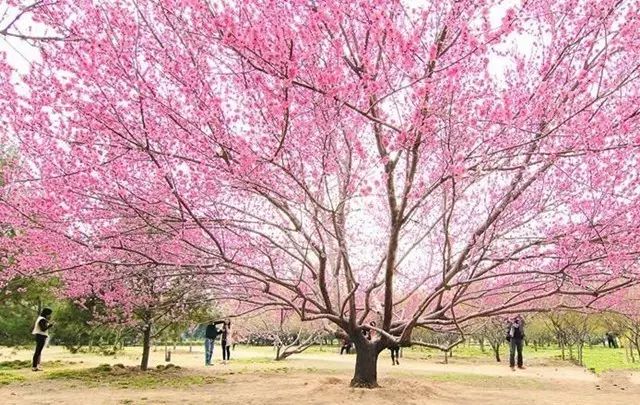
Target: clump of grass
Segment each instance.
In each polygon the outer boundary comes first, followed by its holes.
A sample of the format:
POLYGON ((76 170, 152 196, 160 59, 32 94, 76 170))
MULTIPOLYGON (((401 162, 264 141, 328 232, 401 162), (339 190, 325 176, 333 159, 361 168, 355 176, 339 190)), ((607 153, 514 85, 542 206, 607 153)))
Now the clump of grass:
POLYGON ((0 385, 7 385, 13 383, 21 382, 25 380, 25 377, 21 375, 9 372, 0 372, 0 385))
MULTIPOLYGON (((0 370, 15 370, 27 368, 31 368, 31 360, 13 360, 9 361, 0 362, 0 370)), ((43 367, 50 368, 60 367, 64 365, 75 364, 75 362, 64 362, 60 360, 56 360, 54 361, 49 361, 42 363, 43 367)))
POLYGON ((172 364, 163 365, 151 370, 143 371, 136 367, 126 367, 121 364, 110 365, 105 363, 96 367, 87 369, 76 369, 56 370, 45 374, 45 379, 80 381, 90 386, 108 386, 122 388, 145 388, 168 387, 176 388, 224 382, 223 378, 212 376, 189 374, 182 372, 180 367, 172 364))
POLYGON ((0 370, 11 370, 20 369, 24 368, 31 367, 31 362, 27 360, 15 360, 11 361, 6 361, 0 362, 0 370))
POLYGON ((182 368, 179 366, 177 366, 171 363, 168 364, 164 365, 159 365, 155 368, 160 371, 164 370, 168 370, 175 369, 177 370, 182 368))

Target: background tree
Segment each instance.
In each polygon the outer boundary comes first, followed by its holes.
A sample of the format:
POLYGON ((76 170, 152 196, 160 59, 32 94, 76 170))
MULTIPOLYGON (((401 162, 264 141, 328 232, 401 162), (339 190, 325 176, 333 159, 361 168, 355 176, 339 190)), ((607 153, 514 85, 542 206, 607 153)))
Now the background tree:
MULTIPOLYGON (((493 317, 482 321, 483 323, 477 330, 475 334, 482 337, 487 342, 488 342, 493 352, 495 358, 497 362, 501 362, 500 353, 500 349, 503 344, 509 345, 506 342, 506 338, 508 330, 507 323, 505 319, 501 317, 493 317)), ((526 332, 528 336, 529 330, 527 321, 526 332)))
POLYGON ((32 330, 37 316, 44 306, 53 306, 57 300, 55 294, 55 287, 60 284, 54 279, 45 281, 26 277, 12 279, 0 289, 0 345, 14 346, 19 345, 29 345, 33 344, 32 330))
POLYGON ((245 332, 251 335, 255 338, 261 336, 266 341, 272 342, 276 351, 275 360, 284 360, 292 355, 301 353, 319 342, 319 338, 325 331, 323 325, 319 322, 303 324, 295 313, 288 313, 284 310, 265 313, 252 321, 249 327, 244 326, 245 332))

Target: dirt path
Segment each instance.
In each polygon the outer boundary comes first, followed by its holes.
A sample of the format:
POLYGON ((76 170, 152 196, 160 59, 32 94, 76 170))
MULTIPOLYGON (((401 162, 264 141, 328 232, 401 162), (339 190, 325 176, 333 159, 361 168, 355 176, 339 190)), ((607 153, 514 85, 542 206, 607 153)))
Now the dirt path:
MULTIPOLYGON (((334 353, 307 353, 283 362, 271 362, 269 350, 254 351, 240 349, 233 353, 236 359, 230 364, 224 365, 218 363, 206 369, 202 364, 202 353, 183 350, 175 353, 172 362, 186 368, 180 372, 190 375, 216 376, 218 382, 179 388, 158 386, 154 388, 125 388, 103 384, 98 381, 89 384, 78 381, 44 379, 47 372, 35 376, 27 370, 23 371, 26 381, 0 387, 0 403, 8 405, 27 404, 201 404, 208 401, 223 404, 262 405, 266 404, 285 405, 291 404, 310 405, 365 403, 369 405, 408 404, 510 404, 519 403, 534 404, 627 405, 636 403, 640 393, 640 375, 621 372, 597 376, 577 367, 565 366, 533 365, 524 370, 513 372, 505 365, 496 365, 492 363, 477 363, 456 359, 446 365, 430 360, 403 358, 400 366, 392 366, 385 355, 381 357, 378 371, 381 388, 374 390, 352 389, 347 386, 352 375, 355 356, 340 356, 334 353)), ((45 354, 48 361, 58 360, 66 362, 65 368, 85 368, 104 363, 135 365, 139 355, 136 349, 114 358, 91 355, 74 356, 53 347, 45 354)), ((28 358, 29 351, 2 354, 1 360, 28 358)), ((163 352, 154 352, 151 363, 161 364, 163 352)))
POLYGON ((352 389, 347 387, 349 376, 342 373, 334 375, 294 372, 283 375, 271 375, 262 373, 225 375, 225 382, 183 389, 117 389, 105 387, 89 388, 67 383, 42 381, 0 388, 0 397, 5 405, 32 404, 68 404, 72 405, 89 404, 199 404, 210 401, 220 404, 233 404, 254 405, 273 404, 284 405, 291 404, 308 405, 364 403, 371 405, 404 404, 509 404, 517 403, 538 404, 564 404, 599 405, 632 404, 636 402, 640 391, 637 386, 620 388, 608 383, 600 387, 593 383, 571 381, 562 383, 546 380, 542 385, 538 382, 519 384, 512 378, 503 378, 502 382, 478 380, 466 381, 433 381, 408 377, 389 377, 381 379, 382 388, 376 390, 352 389))

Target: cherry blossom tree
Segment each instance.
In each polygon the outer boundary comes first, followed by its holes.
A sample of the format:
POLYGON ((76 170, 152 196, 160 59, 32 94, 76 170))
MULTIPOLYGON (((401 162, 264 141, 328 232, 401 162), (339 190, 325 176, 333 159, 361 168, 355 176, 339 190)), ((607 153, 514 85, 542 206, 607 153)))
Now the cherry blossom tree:
POLYGON ((201 322, 206 320, 213 309, 212 299, 198 277, 192 274, 177 274, 172 268, 152 267, 130 269, 127 273, 114 271, 103 266, 79 271, 70 271, 65 275, 67 295, 82 302, 86 297, 99 297, 107 308, 106 313, 99 318, 100 323, 107 325, 122 324, 126 325, 142 338, 142 351, 140 359, 140 367, 144 372, 148 367, 152 341, 164 335, 172 329, 185 330, 192 321, 201 322))
POLYGON ((40 59, 21 77, 2 64, 0 81, 25 88, 1 103, 2 140, 15 145, 19 161, 6 172, 0 203, 2 218, 20 232, 8 249, 22 251, 11 272, 81 273, 97 265, 108 265, 115 277, 134 268, 161 266, 202 277, 219 300, 239 303, 243 310, 291 308, 303 321, 328 320, 352 339, 358 351, 352 386, 377 386, 377 354, 392 345, 410 346, 415 328, 454 328, 478 318, 558 306, 592 307, 615 291, 638 282, 639 215, 640 73, 638 0, 568 1, 447 1, 416 5, 396 0, 341 2, 333 0, 258 1, 242 3, 195 0, 131 0, 107 5, 81 0, 42 1, 17 8, 25 12, 0 34, 26 33, 20 22, 27 18, 46 27, 48 38, 24 37, 40 50, 40 59), (375 317, 375 339, 368 340, 361 333, 375 317))

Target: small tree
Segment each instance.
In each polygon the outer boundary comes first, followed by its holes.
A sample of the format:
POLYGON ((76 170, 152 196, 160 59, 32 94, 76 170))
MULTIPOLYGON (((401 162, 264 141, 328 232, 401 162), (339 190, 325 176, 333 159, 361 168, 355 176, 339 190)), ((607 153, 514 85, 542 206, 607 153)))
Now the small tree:
POLYGON ((583 365, 583 351, 585 343, 589 342, 595 325, 588 313, 583 313, 576 311, 556 311, 547 314, 548 323, 550 330, 553 330, 560 345, 562 353, 562 359, 565 360, 565 347, 569 348, 569 359, 576 361, 578 365, 583 365), (577 352, 574 357, 573 347, 577 347, 577 352))
POLYGON ((537 351, 540 346, 548 346, 556 343, 556 339, 555 332, 551 331, 548 326, 544 315, 536 314, 527 319, 525 331, 525 338, 527 343, 533 345, 534 351, 537 351))
POLYGON ((461 329, 454 331, 441 331, 430 329, 426 329, 416 334, 413 344, 419 346, 440 350, 444 355, 444 364, 448 364, 449 357, 451 357, 453 349, 465 341, 465 335, 461 329))
POLYGON ((248 333, 252 338, 269 342, 274 346, 276 352, 275 357, 276 361, 284 360, 292 355, 302 353, 313 345, 317 343, 321 335, 326 332, 320 322, 304 324, 295 313, 284 310, 278 311, 269 311, 254 318, 246 328, 248 333))
POLYGON ((33 339, 31 333, 36 317, 43 306, 52 306, 57 301, 55 293, 60 283, 55 279, 41 280, 31 277, 14 278, 0 288, 0 345, 14 346, 16 345, 31 344, 33 339))
POLYGON ((476 334, 488 342, 493 352, 497 362, 501 362, 500 353, 500 348, 505 341, 507 333, 506 323, 502 317, 491 317, 483 322, 477 331, 476 334))
POLYGON ((113 322, 126 323, 135 334, 142 340, 141 370, 147 370, 153 340, 162 338, 175 340, 191 324, 209 319, 214 307, 210 293, 198 276, 177 274, 172 267, 154 267, 143 271, 136 267, 131 268, 123 277, 116 279, 109 277, 109 272, 103 267, 93 267, 93 281, 87 285, 83 277, 76 289, 70 287, 70 291, 76 291, 76 299, 82 299, 86 302, 96 296, 103 300, 107 308, 102 322, 113 322))

